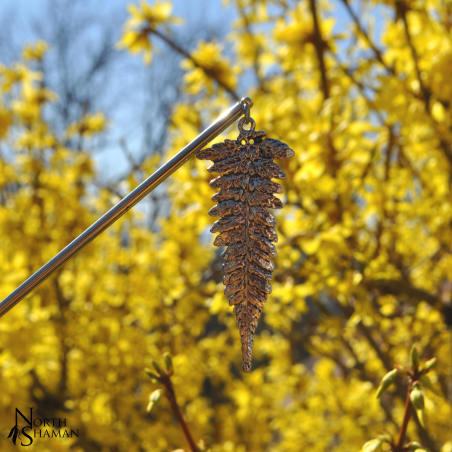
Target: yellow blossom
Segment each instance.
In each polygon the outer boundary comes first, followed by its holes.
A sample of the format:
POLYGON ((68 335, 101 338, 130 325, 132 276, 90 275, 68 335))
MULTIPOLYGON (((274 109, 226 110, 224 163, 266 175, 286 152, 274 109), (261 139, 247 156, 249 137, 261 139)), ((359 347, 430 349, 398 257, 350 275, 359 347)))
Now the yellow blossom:
POLYGON ((96 133, 103 132, 108 124, 108 122, 102 112, 98 112, 93 114, 88 114, 82 117, 81 120, 76 123, 71 124, 68 128, 67 132, 68 138, 76 134, 80 134, 81 136, 92 137, 96 133))
POLYGON ((161 27, 168 32, 168 24, 182 24, 182 19, 171 16, 172 8, 171 2, 163 1, 158 1, 152 6, 145 1, 141 1, 138 7, 132 4, 128 6, 128 10, 131 16, 126 22, 124 26, 124 31, 121 39, 117 44, 117 49, 128 49, 131 53, 136 54, 142 52, 145 64, 150 64, 152 60, 152 47, 150 37, 150 32, 156 30, 161 27))
POLYGON ((198 47, 192 54, 192 59, 186 59, 182 61, 181 65, 187 72, 184 77, 189 94, 197 94, 205 88, 209 94, 212 94, 215 80, 220 81, 223 86, 232 89, 236 87, 236 76, 238 69, 232 66, 222 55, 222 48, 220 44, 215 42, 205 42, 201 41, 198 47))
POLYGON ((25 60, 42 60, 46 51, 48 50, 48 44, 44 41, 37 41, 37 42, 33 44, 29 44, 25 46, 23 51, 22 56, 25 60))

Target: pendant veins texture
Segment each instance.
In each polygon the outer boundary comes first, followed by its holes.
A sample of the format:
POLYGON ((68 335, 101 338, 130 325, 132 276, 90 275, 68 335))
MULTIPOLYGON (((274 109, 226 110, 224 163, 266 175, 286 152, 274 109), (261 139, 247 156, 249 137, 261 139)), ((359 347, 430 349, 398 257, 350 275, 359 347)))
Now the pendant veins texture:
POLYGON ((254 130, 254 119, 248 118, 251 125, 250 130, 243 129, 243 123, 247 121, 243 117, 239 123, 240 134, 236 140, 228 140, 201 151, 196 155, 199 160, 211 160, 214 164, 207 168, 209 172, 221 174, 210 182, 210 186, 221 190, 211 198, 218 204, 209 211, 210 216, 222 217, 210 228, 212 233, 219 233, 214 242, 215 246, 228 246, 221 255, 224 287, 224 293, 229 299, 229 305, 234 307, 233 311, 236 316, 240 332, 242 348, 242 370, 248 372, 251 368, 251 358, 255 332, 263 307, 271 290, 270 282, 275 266, 271 259, 278 256, 273 242, 277 242, 276 223, 275 218, 266 208, 278 209, 283 207, 282 201, 272 194, 282 194, 282 187, 270 179, 285 179, 285 172, 272 160, 292 157, 295 153, 287 145, 276 139, 266 138, 266 132, 254 130))

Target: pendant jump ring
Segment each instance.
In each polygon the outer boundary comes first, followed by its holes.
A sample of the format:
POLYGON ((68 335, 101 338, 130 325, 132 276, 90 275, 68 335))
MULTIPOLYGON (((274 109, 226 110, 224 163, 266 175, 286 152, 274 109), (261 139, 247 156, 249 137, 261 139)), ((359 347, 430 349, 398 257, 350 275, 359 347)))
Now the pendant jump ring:
POLYGON ((238 124, 239 131, 242 133, 255 130, 255 122, 253 118, 249 117, 249 121, 246 121, 246 118, 244 117, 242 118, 241 118, 238 124), (243 126, 246 123, 246 124, 251 122, 250 129, 244 129, 243 126))

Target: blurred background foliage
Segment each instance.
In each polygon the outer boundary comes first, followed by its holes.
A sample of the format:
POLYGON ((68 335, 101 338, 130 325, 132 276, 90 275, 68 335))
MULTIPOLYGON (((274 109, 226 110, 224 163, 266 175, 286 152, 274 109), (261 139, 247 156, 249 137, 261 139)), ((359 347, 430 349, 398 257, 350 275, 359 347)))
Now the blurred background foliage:
MULTIPOLYGON (((410 347, 417 342, 423 361, 436 356, 439 364, 429 375, 439 394, 426 393, 424 428, 415 414, 407 435, 435 452, 452 452, 452 3, 448 0, 367 1, 331 0, 228 0, 217 6, 216 21, 182 21, 167 2, 130 4, 122 33, 119 21, 84 17, 82 2, 50 2, 47 19, 35 27, 37 39, 16 56, 3 40, 0 80, 0 298, 7 295, 169 157, 183 147, 227 107, 245 94, 253 98, 256 127, 289 144, 297 156, 281 164, 288 177, 284 184, 284 209, 276 213, 280 240, 272 291, 257 330, 252 373, 241 373, 240 336, 222 288, 220 252, 212 247, 211 188, 205 162, 192 159, 158 190, 67 263, 0 321, 0 450, 16 450, 6 437, 14 421, 15 408, 35 407, 35 415, 44 418, 66 418, 68 427, 81 430, 79 439, 35 439, 30 451, 168 451, 186 446, 166 400, 148 414, 149 394, 157 388, 142 371, 164 352, 172 353, 175 373, 172 378, 179 402, 194 435, 215 452, 276 451, 358 451, 366 441, 384 432, 396 434, 402 415, 407 385, 400 375, 379 401, 374 395, 381 379, 397 363, 408 363, 410 347), (126 81, 139 65, 144 82, 139 92, 108 90, 110 80, 126 81), (137 95, 144 110, 130 123, 127 112, 115 117, 116 99, 133 111, 137 95), (85 53, 74 47, 83 31, 94 22, 99 26, 86 42, 85 53), (116 171, 106 171, 113 158, 116 171)), ((235 126, 216 141, 238 136, 235 126)))

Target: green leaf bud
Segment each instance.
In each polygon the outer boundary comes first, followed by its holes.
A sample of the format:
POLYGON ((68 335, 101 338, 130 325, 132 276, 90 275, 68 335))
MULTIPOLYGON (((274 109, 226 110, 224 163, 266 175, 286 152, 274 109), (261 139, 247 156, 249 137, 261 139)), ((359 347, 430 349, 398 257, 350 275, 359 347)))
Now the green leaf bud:
POLYGON ((152 360, 152 363, 155 369, 160 376, 164 374, 163 373, 162 370, 160 366, 156 361, 152 360))
POLYGON ((413 451, 417 449, 422 448, 422 444, 416 441, 414 441, 410 443, 408 447, 408 450, 413 451))
POLYGON ((419 367, 419 353, 416 346, 414 345, 413 344, 410 354, 410 360, 411 366, 414 371, 418 371, 419 367))
POLYGON ((420 410, 416 410, 417 415, 421 426, 425 428, 425 416, 424 409, 418 409, 420 410))
POLYGON ((375 438, 365 443, 360 451, 361 452, 375 452, 379 450, 381 448, 382 444, 382 440, 379 438, 375 438))
POLYGON ((152 411, 159 403, 164 392, 163 389, 156 389, 150 396, 149 403, 147 407, 147 411, 148 413, 152 411))
POLYGON ((395 380, 396 377, 398 373, 398 369, 393 369, 393 370, 387 373, 383 378, 377 391, 376 397, 380 399, 381 396, 386 390, 395 380))
POLYGON ((144 370, 147 375, 154 381, 152 382, 158 382, 160 377, 151 370, 147 368, 144 369, 144 370))
POLYGON ((424 368, 427 372, 434 369, 436 366, 437 362, 437 358, 435 357, 427 361, 424 368))
POLYGON ((425 375, 421 377, 420 382, 421 382, 423 387, 429 390, 439 397, 442 397, 442 395, 440 391, 436 388, 435 388, 431 382, 431 381, 427 375, 425 375))
POLYGON ((412 403, 416 410, 422 410, 424 407, 424 396, 422 392, 417 385, 412 390, 410 394, 410 399, 412 403))
POLYGON ((163 355, 163 360, 165 364, 166 368, 166 372, 170 375, 172 375, 174 371, 173 368, 172 358, 170 354, 166 352, 163 355))

